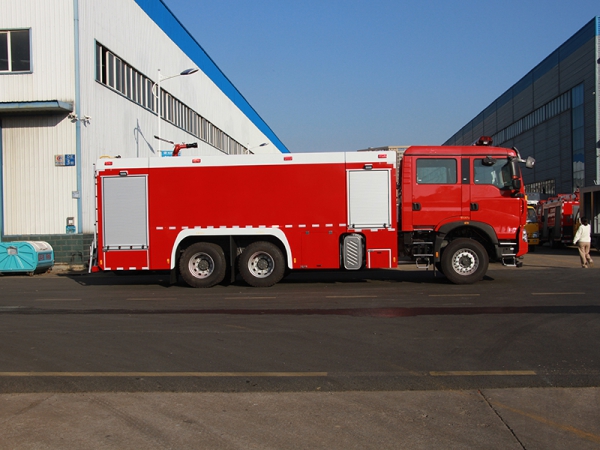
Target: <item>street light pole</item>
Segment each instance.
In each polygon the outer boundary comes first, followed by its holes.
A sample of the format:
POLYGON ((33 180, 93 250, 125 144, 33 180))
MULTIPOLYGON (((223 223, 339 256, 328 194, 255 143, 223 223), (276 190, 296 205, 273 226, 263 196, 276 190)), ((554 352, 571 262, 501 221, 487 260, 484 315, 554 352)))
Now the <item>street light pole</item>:
POLYGON ((248 154, 254 154, 251 150, 261 147, 263 147, 269 145, 269 143, 265 142, 255 146, 254 146, 250 148, 249 144, 246 150, 248 154))
POLYGON ((156 86, 157 110, 158 125, 157 129, 158 133, 156 137, 159 139, 159 143, 157 144, 158 154, 160 157, 160 151, 161 125, 162 120, 161 107, 161 83, 162 81, 181 76, 189 75, 198 72, 199 68, 191 68, 183 71, 178 74, 166 77, 162 77, 161 71, 162 70, 158 69, 158 74, 157 81, 153 87, 156 86))

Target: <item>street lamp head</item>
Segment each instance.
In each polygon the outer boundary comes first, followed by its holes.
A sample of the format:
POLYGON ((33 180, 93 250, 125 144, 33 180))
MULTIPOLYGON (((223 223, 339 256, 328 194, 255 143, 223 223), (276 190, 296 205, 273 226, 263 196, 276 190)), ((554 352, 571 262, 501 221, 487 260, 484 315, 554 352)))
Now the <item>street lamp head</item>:
POLYGON ((197 68, 189 68, 191 69, 187 69, 181 72, 180 75, 189 75, 197 72, 200 70, 197 68))

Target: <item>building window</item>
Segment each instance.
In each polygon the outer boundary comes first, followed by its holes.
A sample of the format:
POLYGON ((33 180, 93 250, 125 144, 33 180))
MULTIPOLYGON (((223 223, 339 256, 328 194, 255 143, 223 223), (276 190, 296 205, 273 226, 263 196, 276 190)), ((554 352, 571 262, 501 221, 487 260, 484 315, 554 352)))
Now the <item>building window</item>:
POLYGON ((572 150, 573 172, 573 189, 582 188, 585 183, 585 168, 584 133, 584 94, 583 83, 572 89, 572 150))
POLYGON ((544 181, 531 183, 526 186, 526 193, 538 193, 550 195, 556 195, 556 184, 554 179, 544 181))
POLYGON ((455 159, 417 159, 417 184, 456 184, 457 180, 457 164, 455 159))
POLYGON ((31 72, 31 66, 30 29, 25 30, 0 30, 0 73, 5 72, 13 73, 16 72, 31 72))
MULTIPOLYGON (((155 83, 105 47, 101 43, 96 43, 96 81, 119 93, 139 105, 157 114, 158 104, 156 97, 156 90, 155 83)), ((246 148, 241 145, 161 87, 160 115, 163 119, 223 152, 229 154, 245 154, 246 148)))

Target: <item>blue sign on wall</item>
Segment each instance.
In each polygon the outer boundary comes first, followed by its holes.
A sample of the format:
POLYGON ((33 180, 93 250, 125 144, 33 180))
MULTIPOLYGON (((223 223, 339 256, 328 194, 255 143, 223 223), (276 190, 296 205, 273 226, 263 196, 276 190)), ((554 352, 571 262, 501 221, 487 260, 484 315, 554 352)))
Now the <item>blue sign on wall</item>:
POLYGON ((55 155, 55 166, 75 166, 75 154, 66 154, 64 155, 55 155))

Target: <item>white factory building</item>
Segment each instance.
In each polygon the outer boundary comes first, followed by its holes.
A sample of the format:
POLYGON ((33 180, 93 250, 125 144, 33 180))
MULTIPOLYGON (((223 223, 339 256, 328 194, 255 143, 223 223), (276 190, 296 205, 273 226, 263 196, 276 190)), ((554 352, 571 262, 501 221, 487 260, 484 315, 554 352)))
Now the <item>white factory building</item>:
POLYGON ((228 154, 288 152, 284 145, 161 0, 1 0, 0 6, 0 239, 5 240, 45 240, 53 245, 57 262, 84 258, 95 225, 94 162, 102 156, 143 157, 160 157, 174 147, 153 137, 157 135, 175 142, 198 142, 198 149, 185 149, 182 154, 228 154), (160 103, 161 120, 157 114, 160 103))

